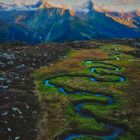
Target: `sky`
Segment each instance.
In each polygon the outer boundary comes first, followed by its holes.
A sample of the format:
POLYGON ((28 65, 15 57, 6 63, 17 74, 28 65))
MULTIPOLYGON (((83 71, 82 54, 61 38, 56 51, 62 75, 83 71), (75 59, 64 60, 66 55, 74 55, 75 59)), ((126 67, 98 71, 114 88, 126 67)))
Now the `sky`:
MULTIPOLYGON (((117 10, 129 11, 132 10, 140 10, 140 0, 93 0, 96 5, 107 7, 110 9, 117 10)), ((27 4, 32 4, 37 2, 39 0, 0 0, 0 2, 6 3, 10 4, 15 2, 16 3, 21 4, 23 2, 27 4)), ((86 0, 62 0, 63 3, 69 6, 73 6, 80 5, 86 2, 86 0)), ((49 0, 47 1, 52 1, 54 3, 59 3, 59 0, 49 0)))

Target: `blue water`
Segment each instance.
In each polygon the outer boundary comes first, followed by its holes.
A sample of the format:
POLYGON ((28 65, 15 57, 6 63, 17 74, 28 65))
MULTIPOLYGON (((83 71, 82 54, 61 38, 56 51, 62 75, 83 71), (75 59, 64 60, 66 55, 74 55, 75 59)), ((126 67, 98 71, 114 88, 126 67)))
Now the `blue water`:
MULTIPOLYGON (((105 136, 99 136, 93 135, 98 138, 102 138, 104 140, 115 140, 118 136, 124 132, 125 131, 121 128, 116 127, 112 126, 111 126, 104 124, 104 125, 107 129, 112 128, 114 129, 114 132, 112 134, 105 136)), ((93 94, 84 92, 76 92, 72 94, 77 94, 86 95, 86 94, 95 96, 100 97, 104 97, 108 99, 108 105, 112 105, 114 103, 114 99, 112 97, 105 95, 104 95, 100 93, 93 94)), ((82 111, 83 106, 87 104, 86 102, 84 103, 79 103, 75 106, 76 112, 80 115, 82 116, 81 117, 87 118, 92 117, 86 114, 81 114, 81 109, 82 111)), ((72 140, 77 138, 81 138, 85 136, 85 137, 88 136, 92 137, 92 135, 76 134, 72 133, 63 140, 72 140)), ((69 94, 69 92, 66 92, 64 88, 63 87, 59 87, 49 83, 49 80, 45 80, 44 83, 46 86, 51 87, 55 87, 59 90, 58 91, 64 94, 69 94)), ((120 76, 119 79, 120 77, 120 82, 124 82, 125 80, 125 78, 120 76)), ((95 71, 95 67, 94 69, 93 66, 90 70, 93 74, 95 71)), ((91 77, 90 80, 94 82, 96 82, 96 79, 93 77, 91 77)), ((94 62, 91 61, 87 61, 84 63, 90 64, 94 62)), ((120 68, 116 67, 116 71, 120 70, 118 69, 120 68)))
POLYGON ((124 82, 125 80, 125 78, 124 77, 120 77, 120 82, 124 82))
POLYGON ((116 67, 116 71, 120 70, 120 68, 118 67, 116 67))
POLYGON ((54 87, 54 85, 49 83, 49 80, 45 80, 44 82, 46 86, 53 87, 54 87))
POLYGON ((63 87, 58 87, 54 85, 49 83, 49 80, 45 80, 44 83, 46 86, 51 87, 56 87, 59 91, 60 92, 64 94, 68 94, 67 93, 63 87))
POLYGON ((95 68, 92 67, 90 70, 93 74, 95 72, 95 68))
POLYGON ((92 77, 92 78, 89 79, 93 82, 96 82, 96 79, 92 77))
POLYGON ((86 105, 86 103, 80 103, 76 105, 75 108, 78 114, 79 112, 80 116, 84 117, 85 118, 91 118, 91 116, 87 114, 83 113, 85 114, 81 113, 81 111, 84 105, 86 105))
POLYGON ((102 136, 103 140, 115 140, 119 135, 123 133, 123 129, 119 128, 115 128, 114 134, 113 132, 112 134, 108 136, 103 136, 103 138, 102 136))
MULTIPOLYGON (((90 70, 93 74, 95 72, 95 68, 92 67, 90 70)), ((96 79, 93 77, 89 79, 93 82, 96 82, 96 79)))
MULTIPOLYGON (((93 136, 99 138, 102 138, 104 140, 115 140, 119 135, 123 133, 123 130, 120 128, 116 128, 114 132, 113 134, 112 132, 112 134, 108 136, 109 135, 105 136, 95 136, 97 135, 93 136)), ((77 138, 81 138, 85 136, 85 137, 90 136, 88 137, 93 137, 92 135, 85 135, 75 134, 73 133, 71 134, 66 138, 63 140, 72 140, 77 138)))
POLYGON ((79 104, 75 106, 77 112, 80 113, 80 112, 84 105, 84 103, 79 103, 79 104))
POLYGON ((103 95, 99 93, 96 93, 95 96, 98 97, 103 97, 108 98, 108 105, 112 105, 114 101, 112 97, 103 95))
POLYGON ((63 87, 60 87, 59 90, 61 93, 66 94, 67 94, 67 93, 63 87))
POLYGON ((71 140, 77 138, 82 137, 82 135, 74 134, 69 135, 67 138, 63 139, 65 140, 71 140))
POLYGON ((108 100, 109 102, 108 101, 109 105, 112 105, 113 103, 113 99, 111 97, 107 97, 110 99, 108 100))

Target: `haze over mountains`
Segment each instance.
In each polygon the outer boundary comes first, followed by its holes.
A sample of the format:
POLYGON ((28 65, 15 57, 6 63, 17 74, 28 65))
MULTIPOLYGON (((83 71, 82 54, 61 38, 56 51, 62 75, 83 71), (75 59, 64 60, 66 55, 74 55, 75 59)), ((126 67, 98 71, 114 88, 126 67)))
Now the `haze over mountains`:
POLYGON ((19 6, 15 4, 11 5, 0 3, 0 43, 22 41, 20 42, 32 43, 37 44, 35 43, 52 42, 59 42, 79 40, 101 39, 124 38, 140 38, 140 11, 124 12, 110 11, 105 9, 99 8, 95 8, 93 2, 89 1, 82 6, 78 8, 74 9, 68 9, 61 3, 62 7, 55 6, 50 4, 45 1, 40 1, 34 5, 21 5, 19 6))

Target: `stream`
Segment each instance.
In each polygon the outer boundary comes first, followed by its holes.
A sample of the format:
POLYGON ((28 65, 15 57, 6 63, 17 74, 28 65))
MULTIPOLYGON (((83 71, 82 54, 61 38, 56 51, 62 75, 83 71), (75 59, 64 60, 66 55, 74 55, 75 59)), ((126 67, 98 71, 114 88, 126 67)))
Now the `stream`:
MULTIPOLYGON (((98 120, 97 121, 98 122, 104 125, 104 126, 108 131, 113 130, 110 134, 103 135, 95 134, 94 135, 90 134, 77 133, 71 132, 63 139, 65 140, 72 140, 77 138, 90 137, 94 137, 99 138, 105 140, 114 140, 121 135, 124 134, 124 129, 121 127, 107 123, 102 122, 98 120)), ((53 87, 57 88, 59 92, 63 93, 65 95, 73 94, 90 95, 99 97, 103 97, 107 99, 108 102, 106 106, 110 106, 117 102, 112 96, 101 94, 103 93, 90 94, 92 93, 78 91, 73 93, 67 92, 64 87, 60 87, 56 85, 51 83, 50 81, 51 79, 44 81, 44 84, 49 87, 53 87)), ((91 102, 82 100, 82 101, 77 103, 74 107, 76 111, 80 116, 88 119, 93 118, 94 118, 94 115, 86 114, 82 112, 82 110, 85 105, 90 103, 91 105, 91 102)), ((95 73, 99 75, 101 75, 101 73, 97 72, 96 69, 99 68, 105 70, 111 70, 111 72, 114 71, 120 71, 118 70, 122 69, 117 66, 110 64, 106 63, 108 64, 104 64, 104 66, 99 66, 101 65, 95 67, 92 67, 88 70, 90 70, 90 73, 95 73)), ((119 80, 115 82, 124 82, 126 79, 122 76, 112 73, 111 75, 117 76, 119 80)), ((89 79, 93 82, 100 82, 102 81, 99 81, 95 78, 91 76, 89 79)), ((91 65, 95 61, 85 61, 85 64, 89 64, 91 65)), ((111 81, 112 80, 107 81, 104 78, 102 82, 107 82, 111 82, 111 81)), ((103 64, 99 62, 95 62, 96 63, 100 63, 102 65, 103 64)), ((105 72, 103 75, 105 76, 105 72)), ((114 81, 113 79, 112 81, 113 83, 114 81)), ((104 104, 103 106, 105 106, 104 104)), ((96 118, 94 119, 96 120, 96 118)))

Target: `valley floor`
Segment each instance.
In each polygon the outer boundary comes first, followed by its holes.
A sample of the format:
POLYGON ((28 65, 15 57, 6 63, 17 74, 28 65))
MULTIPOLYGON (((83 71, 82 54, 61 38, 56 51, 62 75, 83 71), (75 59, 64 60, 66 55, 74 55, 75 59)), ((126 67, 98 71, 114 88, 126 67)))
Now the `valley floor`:
POLYGON ((111 140, 115 139, 122 140, 139 140, 140 136, 140 118, 140 88, 139 84, 140 78, 140 51, 135 42, 131 41, 120 40, 110 42, 100 41, 72 42, 61 44, 47 44, 39 46, 30 46, 18 44, 10 45, 0 45, 0 52, 1 65, 0 76, 0 139, 5 140, 55 140, 93 140, 100 139, 111 140))
MULTIPOLYGON (((38 140, 54 140, 52 139, 60 140, 64 139, 65 140, 97 140, 95 139, 111 140, 115 139, 122 140, 138 140, 140 137, 140 126, 139 128, 140 120, 140 102, 140 88, 139 84, 140 78, 140 62, 139 64, 140 58, 134 55, 138 50, 127 45, 122 45, 106 43, 98 43, 98 48, 83 49, 77 50, 72 48, 64 59, 54 63, 46 67, 42 67, 34 72, 33 76, 35 79, 36 88, 36 92, 39 98, 41 104, 42 112, 42 116, 39 122, 39 130, 38 140)), ((90 42, 91 44, 94 42, 90 42)))

